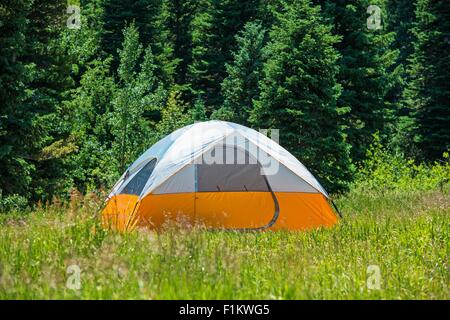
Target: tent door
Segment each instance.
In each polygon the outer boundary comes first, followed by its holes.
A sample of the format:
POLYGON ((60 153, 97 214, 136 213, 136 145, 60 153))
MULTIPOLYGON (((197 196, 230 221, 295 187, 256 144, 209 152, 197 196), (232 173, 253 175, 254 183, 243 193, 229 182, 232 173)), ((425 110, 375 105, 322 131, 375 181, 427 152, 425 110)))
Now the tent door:
MULTIPOLYGON (((245 164, 235 163, 227 163, 225 158, 222 163, 208 164, 204 163, 196 164, 195 173, 195 219, 207 227, 233 229, 263 229, 273 224, 278 216, 279 210, 277 201, 266 178, 262 173, 260 164, 256 160, 250 161, 250 156, 247 151, 232 146, 235 153, 236 159, 245 159, 245 164)), ((227 146, 219 146, 225 156, 227 146)))

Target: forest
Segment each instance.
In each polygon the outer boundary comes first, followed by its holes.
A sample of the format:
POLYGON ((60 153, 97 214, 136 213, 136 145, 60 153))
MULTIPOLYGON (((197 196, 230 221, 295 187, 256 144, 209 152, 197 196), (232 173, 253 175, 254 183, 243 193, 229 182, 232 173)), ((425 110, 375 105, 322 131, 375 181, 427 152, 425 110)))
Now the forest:
POLYGON ((302 161, 332 194, 345 192, 367 163, 373 144, 380 144, 391 154, 404 159, 411 165, 424 165, 445 161, 444 155, 450 147, 450 3, 445 0, 146 0, 133 1, 112 0, 2 0, 0 9, 0 206, 22 206, 50 202, 56 197, 67 198, 74 189, 84 193, 110 189, 127 166, 160 138, 185 125, 210 119, 231 121, 254 128, 280 129, 280 144, 302 161))

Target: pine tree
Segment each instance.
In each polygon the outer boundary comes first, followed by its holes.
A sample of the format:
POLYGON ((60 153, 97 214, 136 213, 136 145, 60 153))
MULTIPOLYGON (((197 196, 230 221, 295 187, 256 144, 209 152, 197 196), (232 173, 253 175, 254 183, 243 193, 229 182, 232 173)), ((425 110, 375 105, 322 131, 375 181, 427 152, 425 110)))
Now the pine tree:
POLYGON ((161 0, 142 0, 134 1, 112 0, 104 0, 104 10, 103 17, 105 32, 102 43, 104 50, 114 58, 114 65, 118 64, 119 59, 117 51, 121 47, 123 40, 123 36, 122 31, 126 25, 134 22, 140 33, 139 41, 145 43, 150 43, 157 32, 156 27, 157 19, 161 6, 161 0))
POLYGON ((414 36, 412 30, 413 23, 415 22, 415 5, 416 1, 406 0, 389 0, 388 3, 389 22, 388 27, 389 31, 395 32, 395 39, 392 44, 392 48, 399 49, 399 55, 397 60, 397 64, 401 64, 406 67, 407 60, 414 50, 413 46, 414 36))
POLYGON ((398 51, 392 49, 391 45, 394 40, 395 34, 388 31, 387 22, 386 0, 373 1, 365 0, 342 0, 332 1, 326 0, 322 1, 323 15, 329 18, 334 25, 334 33, 342 36, 341 41, 335 45, 341 55, 339 62, 340 69, 338 80, 343 90, 338 102, 338 106, 350 110, 344 117, 343 122, 347 127, 348 140, 352 146, 352 159, 357 162, 365 158, 366 152, 372 141, 374 132, 384 133, 385 127, 393 108, 392 101, 388 99, 392 89, 396 84, 399 78, 401 70, 393 67, 398 55, 398 51), (376 6, 381 10, 368 12, 370 6, 376 6), (379 24, 369 28, 368 24, 375 22, 379 19, 379 24))
POLYGON ((144 54, 143 61, 139 66, 139 62, 144 50, 139 41, 139 35, 137 27, 133 24, 124 29, 124 39, 123 48, 119 50, 120 64, 117 72, 120 82, 113 101, 113 115, 111 119, 112 128, 112 132, 114 136, 113 149, 116 158, 119 159, 120 172, 145 149, 149 147, 156 137, 155 124, 151 119, 145 119, 146 111, 152 112, 160 110, 165 97, 164 91, 158 83, 154 74, 155 66, 152 51, 149 45, 144 54))
POLYGON ((246 1, 238 0, 202 0, 199 6, 202 10, 195 18, 192 23, 192 32, 193 50, 192 48, 193 61, 188 70, 189 80, 192 84, 193 93, 194 97, 201 93, 208 111, 210 113, 219 107, 223 100, 221 95, 220 84, 226 76, 226 71, 225 64, 232 61, 232 51, 236 49, 235 35, 242 29, 246 22, 254 18, 258 9, 257 0, 246 1))
POLYGON ((450 4, 446 1, 418 0, 416 8, 416 22, 413 32, 415 37, 414 46, 414 51, 411 58, 408 73, 410 80, 404 96, 405 105, 414 112, 416 124, 414 131, 417 140, 417 144, 424 158, 430 160, 442 157, 443 152, 447 151, 450 147, 450 87, 447 80, 450 73, 450 4))
POLYGON ((338 72, 338 53, 333 46, 338 42, 338 37, 332 35, 330 26, 326 25, 320 17, 319 8, 311 6, 307 0, 286 4, 285 11, 277 13, 277 21, 270 33, 270 41, 265 50, 267 55, 263 70, 264 76, 261 82, 261 93, 251 116, 252 125, 261 128, 278 128, 280 132, 280 143, 311 169, 331 192, 342 190, 351 176, 350 171, 349 147, 344 140, 342 129, 339 124, 339 111, 335 104, 341 90, 336 79, 338 72))
MULTIPOLYGON (((102 17, 104 12, 103 4, 104 0, 90 0, 79 3, 81 11, 81 27, 77 29, 64 28, 60 41, 67 54, 72 67, 71 73, 75 86, 63 94, 64 99, 61 109, 61 113, 66 124, 68 136, 65 140, 75 146, 76 152, 72 152, 64 161, 64 174, 70 182, 70 187, 74 187, 83 193, 101 188, 109 188, 117 177, 117 162, 112 153, 112 145, 113 137, 108 119, 113 111, 112 102, 116 89, 116 85, 110 71, 112 58, 103 51, 101 41, 104 31, 102 17)), ((76 4, 77 1, 69 1, 76 4)))
POLYGON ((31 1, 8 1, 1 6, 1 35, 0 39, 2 50, 1 60, 2 76, 0 87, 2 104, 6 104, 1 112, 0 137, 1 141, 0 154, 2 188, 5 194, 17 193, 36 200, 63 188, 61 159, 70 148, 66 148, 59 142, 66 136, 65 123, 61 121, 60 109, 63 92, 73 85, 70 76, 70 63, 59 41, 62 30, 65 25, 64 16, 60 13, 65 12, 67 2, 61 0, 50 2, 42 0, 31 1), (57 151, 59 145, 62 149, 57 151))
POLYGON ((163 0, 142 0, 134 1, 112 0, 102 0, 105 2, 104 7, 103 21, 105 31, 103 37, 102 45, 106 53, 113 56, 112 70, 116 70, 119 65, 119 59, 118 51, 123 41, 123 36, 122 31, 125 26, 134 23, 139 31, 139 41, 146 46, 151 45, 156 67, 155 74, 162 83, 166 89, 170 87, 174 81, 175 71, 178 62, 174 56, 174 49, 170 37, 170 30, 167 29, 168 18, 167 13, 163 5, 163 0))
POLYGON ((239 49, 233 55, 233 62, 226 65, 228 75, 224 80, 222 84, 222 90, 224 98, 224 102, 222 108, 233 114, 230 120, 244 125, 248 125, 249 112, 253 107, 253 100, 259 97, 259 84, 263 62, 262 57, 262 51, 265 41, 265 32, 259 22, 250 22, 245 25, 243 31, 235 37, 239 49))
POLYGON ((25 48, 26 19, 31 9, 32 1, 11 0, 2 3, 2 9, 0 13, 0 97, 1 104, 0 113, 0 186, 3 196, 16 193, 23 194, 28 190, 30 183, 30 171, 34 169, 33 165, 23 157, 27 150, 32 129, 31 124, 32 113, 27 110, 23 109, 23 102, 27 96, 25 91, 26 73, 25 64, 21 61, 24 54, 25 48))
POLYGON ((389 125, 387 126, 388 146, 392 149, 404 154, 408 157, 416 157, 418 152, 414 142, 414 133, 411 131, 414 123, 414 116, 410 109, 406 107, 402 100, 406 85, 409 81, 409 76, 407 71, 409 67, 409 59, 413 52, 414 35, 412 31, 415 20, 415 1, 407 0, 389 0, 388 5, 389 21, 388 30, 395 33, 395 39, 391 44, 392 49, 398 50, 399 54, 393 68, 397 68, 400 72, 400 78, 390 91, 388 99, 392 101, 394 107, 391 114, 392 119, 389 120, 389 125))
POLYGON ((192 122, 198 122, 207 121, 208 119, 206 113, 205 106, 203 100, 199 97, 195 102, 191 112, 192 116, 192 122))
POLYGON ((96 60, 89 63, 81 76, 80 85, 70 93, 70 97, 65 103, 65 108, 70 115, 71 123, 70 134, 74 139, 78 149, 76 153, 72 154, 67 164, 73 183, 79 191, 85 192, 90 188, 98 188, 112 185, 118 176, 116 169, 119 165, 112 151, 112 142, 114 137, 111 132, 112 126, 109 122, 110 115, 113 111, 112 104, 116 89, 116 85, 110 73, 111 58, 101 61, 96 60))
POLYGON ((169 95, 165 106, 162 111, 161 121, 157 124, 157 128, 160 139, 161 138, 182 127, 189 123, 191 119, 187 113, 188 105, 182 101, 181 96, 181 92, 174 90, 169 95))
POLYGON ((68 189, 70 181, 66 180, 64 164, 65 158, 70 152, 74 151, 75 147, 69 138, 68 125, 67 121, 62 121, 66 115, 61 112, 65 92, 75 85, 71 76, 71 68, 70 59, 61 44, 61 36, 67 25, 68 14, 64 15, 68 3, 64 0, 51 1, 41 0, 35 0, 28 18, 27 33, 27 53, 23 60, 27 63, 27 71, 29 76, 27 86, 30 96, 25 102, 26 109, 32 110, 33 118, 33 133, 40 132, 33 135, 33 146, 28 151, 28 156, 32 158, 36 169, 35 174, 32 174, 32 183, 30 187, 33 199, 45 200, 68 189))
MULTIPOLYGON (((77 86, 79 84, 85 65, 95 60, 101 60, 106 59, 107 55, 102 48, 102 38, 104 34, 104 22, 101 18, 104 14, 104 10, 103 6, 105 0, 83 0, 78 3, 80 6, 80 29, 63 28, 60 40, 61 45, 65 50, 69 58, 72 65, 72 75, 77 86)), ((77 0, 68 0, 69 5, 72 2, 77 3, 77 0)), ((66 16, 70 19, 70 15, 66 16)))
POLYGON ((197 0, 162 0, 162 7, 159 19, 159 28, 160 30, 158 39, 159 43, 158 46, 165 49, 167 60, 165 64, 173 68, 166 73, 170 73, 174 84, 178 86, 182 91, 190 90, 190 85, 187 81, 188 66, 192 63, 192 35, 190 26, 197 12, 199 5, 197 0))

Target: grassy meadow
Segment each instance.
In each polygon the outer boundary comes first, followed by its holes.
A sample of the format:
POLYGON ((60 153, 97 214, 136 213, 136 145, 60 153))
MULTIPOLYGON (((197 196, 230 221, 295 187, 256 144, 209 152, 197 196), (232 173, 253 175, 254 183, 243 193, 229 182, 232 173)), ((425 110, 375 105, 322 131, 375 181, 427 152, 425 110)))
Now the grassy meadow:
POLYGON ((340 197, 337 202, 345 217, 335 228, 303 232, 264 232, 246 233, 209 231, 173 223, 160 233, 142 230, 123 235, 100 228, 98 213, 100 201, 93 196, 82 198, 75 197, 68 203, 36 208, 25 215, 12 213, 0 215, 0 299, 258 299, 450 299, 448 254, 450 244, 449 231, 450 197, 447 192, 434 191, 420 192, 355 192, 340 197), (79 290, 70 285, 74 274, 71 265, 79 266, 79 290), (378 271, 372 268, 379 268, 379 277, 374 288, 372 282, 378 271))

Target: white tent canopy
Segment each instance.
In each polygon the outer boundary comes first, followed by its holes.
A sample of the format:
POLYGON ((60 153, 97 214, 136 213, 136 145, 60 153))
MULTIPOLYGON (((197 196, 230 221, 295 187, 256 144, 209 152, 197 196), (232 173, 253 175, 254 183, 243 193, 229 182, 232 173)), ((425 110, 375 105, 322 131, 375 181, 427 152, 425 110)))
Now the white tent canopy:
MULTIPOLYGON (((194 192, 199 190, 199 180, 198 164, 212 161, 223 160, 221 153, 225 154, 225 160, 227 165, 231 154, 235 164, 245 158, 247 162, 260 164, 261 176, 265 176, 271 189, 276 192, 296 192, 321 193, 328 198, 328 194, 320 184, 302 163, 277 143, 261 133, 249 128, 233 123, 221 121, 207 121, 193 124, 179 129, 157 142, 137 159, 126 171, 111 192, 110 197, 121 193, 126 188, 130 189, 129 183, 141 172, 145 170, 151 172, 150 176, 144 174, 145 180, 137 193, 141 199, 150 193, 160 194, 165 193, 173 193, 194 192)), ((241 170, 254 170, 255 166, 242 166, 241 170)), ((254 188, 258 188, 258 180, 253 179, 254 188)), ((232 177, 227 177, 230 181, 225 183, 232 183, 232 177)), ((254 172, 248 174, 254 176, 254 172)), ((207 170, 203 172, 207 175, 207 170)))

